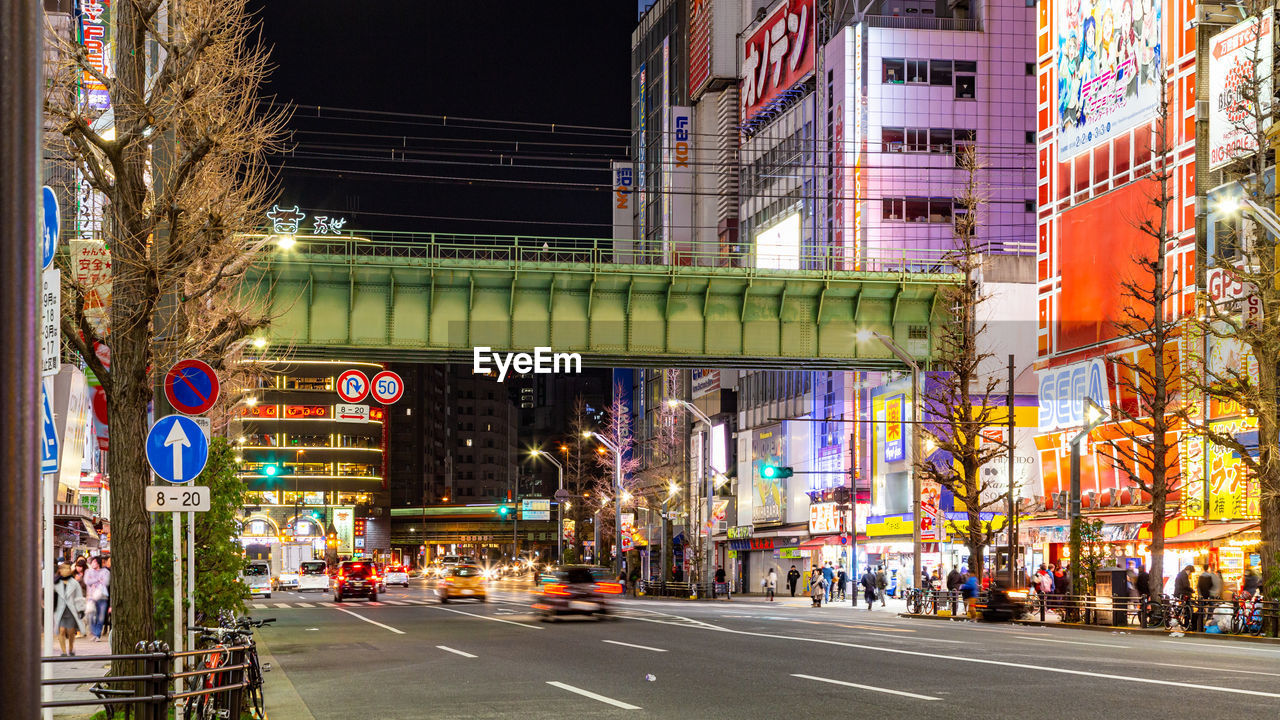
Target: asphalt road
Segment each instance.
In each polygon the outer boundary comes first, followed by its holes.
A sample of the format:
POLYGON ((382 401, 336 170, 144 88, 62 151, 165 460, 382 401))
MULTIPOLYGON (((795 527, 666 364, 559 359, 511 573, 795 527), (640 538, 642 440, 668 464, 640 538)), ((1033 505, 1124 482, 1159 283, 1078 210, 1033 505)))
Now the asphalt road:
MULTIPOLYGON (((569 619, 553 624, 540 623, 530 610, 527 585, 499 582, 487 603, 435 603, 429 587, 416 580, 410 589, 385 592, 376 606, 357 599, 335 606, 318 594, 277 593, 252 614, 278 618, 259 635, 312 716, 319 719, 374 718, 753 718, 757 717, 988 718, 1159 718, 1280 717, 1280 646, 1063 629, 912 620, 897 617, 890 608, 867 612, 838 605, 812 609, 805 600, 710 602, 638 599, 618 601, 616 621, 569 619)), ((268 694, 269 708, 286 710, 268 694)))

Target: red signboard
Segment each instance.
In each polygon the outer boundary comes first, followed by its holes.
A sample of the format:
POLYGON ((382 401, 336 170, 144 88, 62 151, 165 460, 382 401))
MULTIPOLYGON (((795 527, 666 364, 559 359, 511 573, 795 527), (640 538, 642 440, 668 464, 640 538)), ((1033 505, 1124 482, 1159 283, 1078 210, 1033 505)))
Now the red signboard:
POLYGON ((274 405, 264 405, 260 404, 258 405, 241 407, 238 414, 242 417, 275 418, 279 417, 278 412, 278 406, 274 405))
POLYGON ((756 28, 743 47, 740 84, 741 118, 745 123, 769 105, 781 94, 795 85, 813 71, 815 66, 814 0, 782 0, 756 28))
POLYGON ((711 77, 712 31, 713 0, 690 0, 689 41, 689 90, 691 97, 696 98, 711 77))
POLYGON ((331 417, 330 406, 302 405, 291 405, 285 407, 285 418, 290 419, 326 419, 331 417))

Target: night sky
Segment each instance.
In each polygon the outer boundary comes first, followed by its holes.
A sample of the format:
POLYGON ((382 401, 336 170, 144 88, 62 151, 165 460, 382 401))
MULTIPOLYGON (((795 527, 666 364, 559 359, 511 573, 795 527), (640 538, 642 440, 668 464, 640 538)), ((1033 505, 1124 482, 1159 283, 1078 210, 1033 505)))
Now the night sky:
POLYGON ((636 22, 635 3, 628 0, 580 0, 572 2, 404 1, 257 0, 264 38, 276 68, 264 93, 297 105, 292 123, 294 156, 284 158, 279 183, 281 203, 300 206, 311 214, 347 215, 347 229, 605 237, 609 236, 608 158, 624 157, 627 135, 613 130, 628 126, 630 33, 636 22), (513 125, 478 126, 459 117, 592 126, 553 134, 543 127, 520 133, 513 125), (349 112, 343 109, 451 117, 447 120, 349 112), (592 189, 547 188, 546 183, 594 185, 592 189), (499 167, 500 159, 541 168, 499 167))

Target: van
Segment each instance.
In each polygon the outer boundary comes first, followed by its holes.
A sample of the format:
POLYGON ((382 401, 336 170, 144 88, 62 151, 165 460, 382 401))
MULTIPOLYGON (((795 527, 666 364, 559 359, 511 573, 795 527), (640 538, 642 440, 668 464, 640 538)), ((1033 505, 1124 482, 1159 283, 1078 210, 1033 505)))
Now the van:
POLYGON ((313 590, 326 591, 330 589, 330 579, 328 573, 327 563, 322 560, 313 560, 300 563, 298 587, 299 592, 313 590))
POLYGON ((251 561, 246 563, 242 572, 241 581, 245 586, 250 597, 261 595, 266 598, 270 598, 272 589, 272 578, 270 564, 265 561, 251 561))

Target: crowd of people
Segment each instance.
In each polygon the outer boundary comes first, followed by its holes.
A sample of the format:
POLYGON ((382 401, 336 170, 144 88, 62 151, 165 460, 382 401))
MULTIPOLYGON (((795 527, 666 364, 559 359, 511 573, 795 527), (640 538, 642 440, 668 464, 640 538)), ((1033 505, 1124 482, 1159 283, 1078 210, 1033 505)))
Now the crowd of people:
POLYGON ((54 626, 57 630, 57 639, 61 656, 75 656, 75 642, 78 637, 92 636, 93 642, 98 642, 110 633, 111 619, 110 601, 111 587, 110 555, 95 556, 81 556, 73 562, 58 562, 50 600, 53 604, 54 626))

